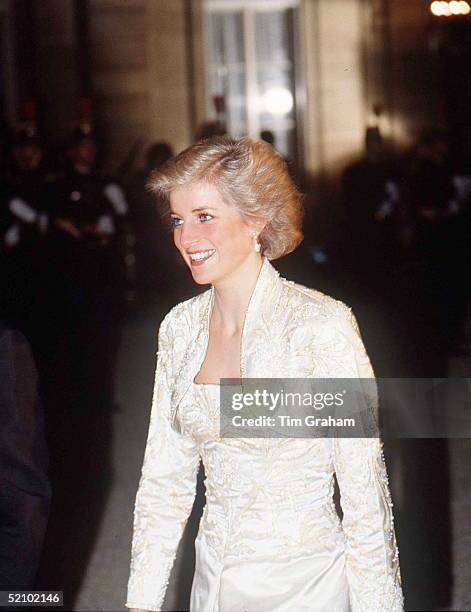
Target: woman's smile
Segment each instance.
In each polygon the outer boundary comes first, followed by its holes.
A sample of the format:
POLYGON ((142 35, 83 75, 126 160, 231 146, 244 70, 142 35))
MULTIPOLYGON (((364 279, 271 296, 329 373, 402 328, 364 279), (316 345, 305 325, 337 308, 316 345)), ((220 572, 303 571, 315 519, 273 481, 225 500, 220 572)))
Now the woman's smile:
POLYGON ((209 249, 211 250, 188 252, 192 266, 200 266, 204 265, 207 261, 209 259, 213 256, 216 251, 215 249, 209 249))

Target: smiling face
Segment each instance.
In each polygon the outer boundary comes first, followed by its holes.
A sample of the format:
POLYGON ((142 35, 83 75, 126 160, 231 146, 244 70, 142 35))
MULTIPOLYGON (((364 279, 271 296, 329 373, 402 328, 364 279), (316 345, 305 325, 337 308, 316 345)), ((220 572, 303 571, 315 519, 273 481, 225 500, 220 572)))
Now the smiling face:
POLYGON ((192 273, 194 281, 200 284, 216 284, 234 276, 247 265, 260 263, 260 255, 255 252, 252 234, 256 229, 248 224, 236 208, 226 204, 218 190, 214 185, 204 182, 198 182, 190 185, 179 187, 170 193, 170 205, 175 244, 192 273))

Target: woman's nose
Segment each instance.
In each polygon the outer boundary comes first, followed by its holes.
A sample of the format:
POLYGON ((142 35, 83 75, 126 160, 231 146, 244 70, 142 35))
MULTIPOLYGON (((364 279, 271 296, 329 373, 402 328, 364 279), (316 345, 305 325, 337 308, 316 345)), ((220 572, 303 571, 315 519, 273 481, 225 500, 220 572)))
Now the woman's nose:
POLYGON ((191 245, 196 244, 199 238, 199 233, 198 228, 195 224, 190 222, 187 222, 182 225, 180 237, 181 239, 181 246, 187 250, 191 245))

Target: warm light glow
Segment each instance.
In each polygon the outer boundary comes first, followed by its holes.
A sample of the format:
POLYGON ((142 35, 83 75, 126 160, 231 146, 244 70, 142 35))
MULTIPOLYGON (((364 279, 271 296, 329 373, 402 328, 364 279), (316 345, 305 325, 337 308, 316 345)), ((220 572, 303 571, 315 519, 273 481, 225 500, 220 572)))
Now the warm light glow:
POLYGON ((284 115, 289 113, 293 107, 293 97, 290 91, 283 87, 271 87, 265 91, 262 97, 262 102, 264 110, 269 113, 277 115, 284 115))
POLYGON ((443 12, 442 11, 442 2, 441 2, 437 0, 431 3, 430 9, 433 15, 438 16, 442 16, 443 12))
POLYGON ((436 0, 430 4, 430 9, 433 15, 439 17, 446 16, 444 17, 455 16, 461 16, 470 14, 471 10, 470 4, 466 0, 462 0, 440 1, 436 0))
POLYGON ((451 8, 449 2, 442 2, 442 7, 443 15, 446 16, 451 16, 452 13, 451 8))

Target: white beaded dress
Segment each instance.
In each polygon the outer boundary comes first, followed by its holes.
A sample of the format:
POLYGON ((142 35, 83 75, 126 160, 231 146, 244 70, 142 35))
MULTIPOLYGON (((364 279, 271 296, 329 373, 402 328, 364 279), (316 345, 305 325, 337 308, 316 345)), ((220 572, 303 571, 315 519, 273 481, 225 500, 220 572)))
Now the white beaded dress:
MULTIPOLYGON (((403 599, 390 493, 381 444, 379 438, 219 438, 219 385, 197 385, 193 380, 201 366, 207 346, 212 290, 177 306, 161 324, 153 407, 142 473, 136 499, 127 607, 160 611, 179 542, 195 497, 197 470, 202 459, 205 470, 206 504, 195 543, 196 565, 191 594, 190 612, 403 612, 403 599), (343 517, 340 521, 333 502, 334 473, 339 485, 343 517)), ((372 377, 372 370, 352 314, 345 305, 315 291, 283 280, 266 259, 250 302, 242 336, 241 377, 372 377)))
POLYGON ((348 585, 345 568, 345 540, 333 501, 332 440, 278 439, 219 439, 219 385, 193 384, 176 414, 177 425, 188 441, 188 467, 193 469, 192 453, 199 453, 205 468, 206 505, 195 544, 196 564, 190 604, 191 612, 314 612, 349 612, 348 585))

